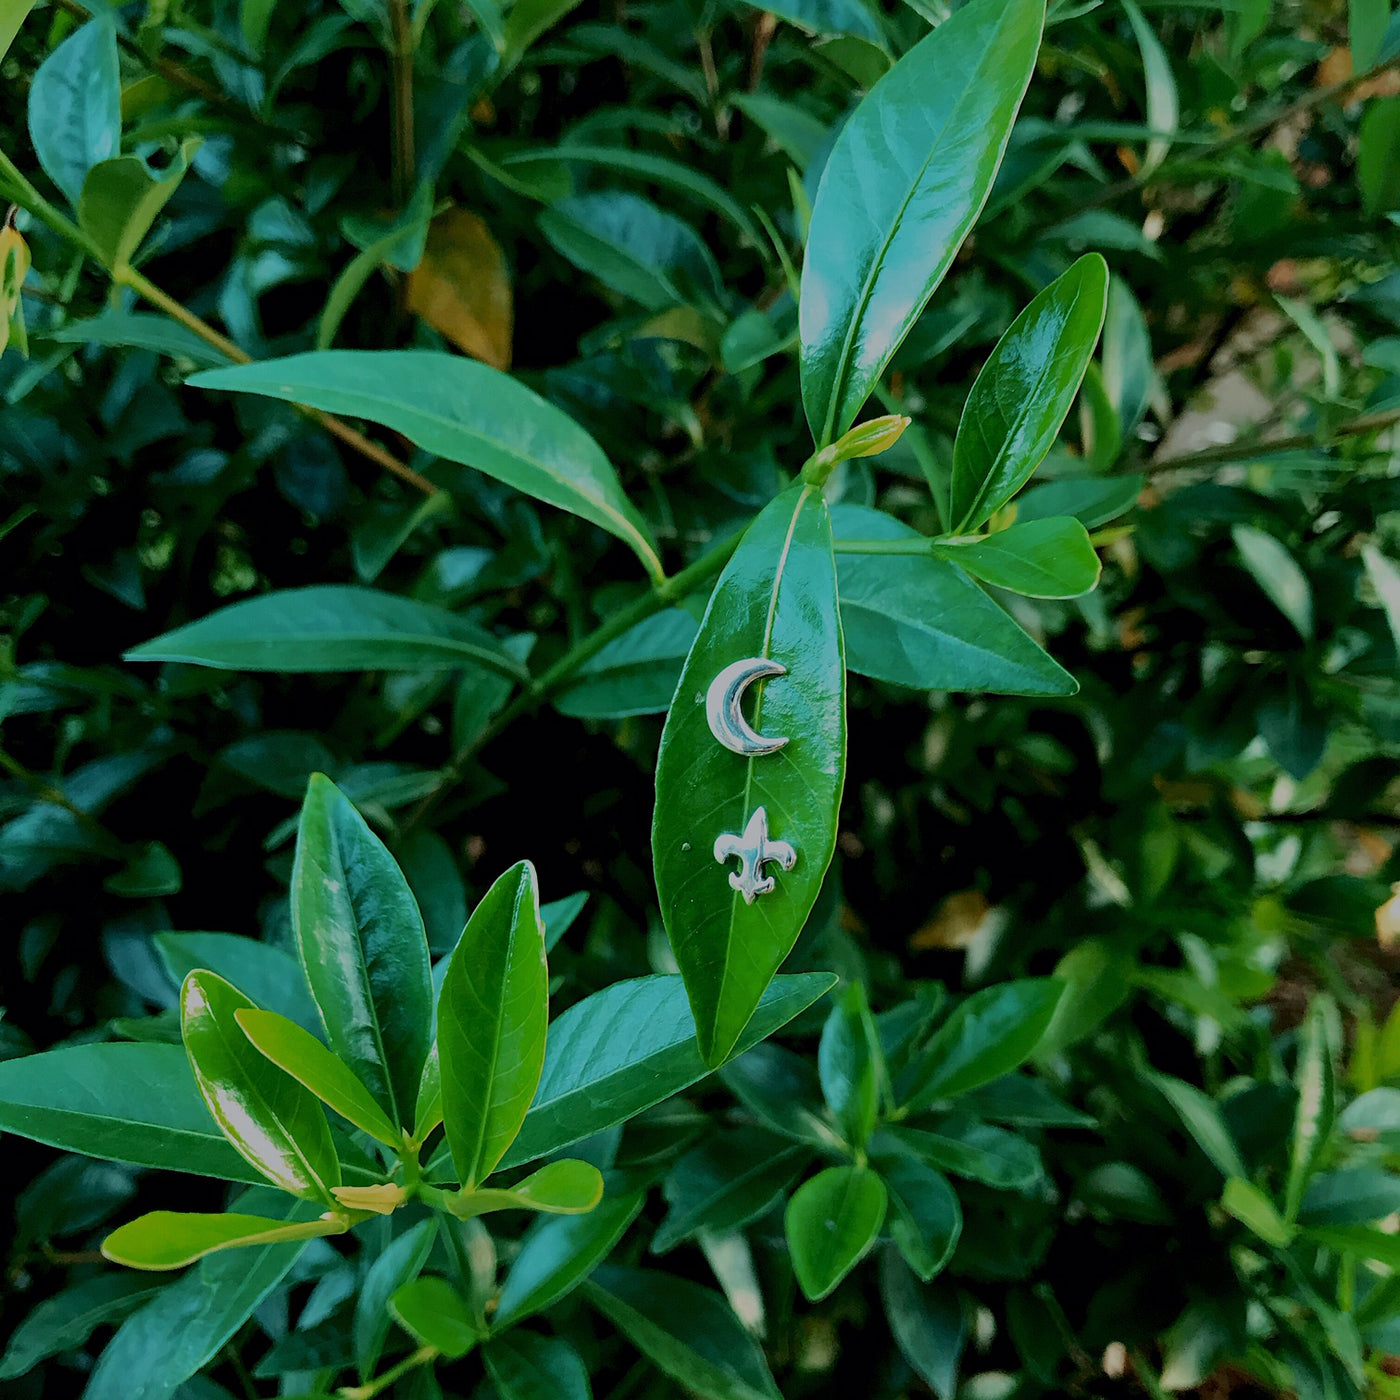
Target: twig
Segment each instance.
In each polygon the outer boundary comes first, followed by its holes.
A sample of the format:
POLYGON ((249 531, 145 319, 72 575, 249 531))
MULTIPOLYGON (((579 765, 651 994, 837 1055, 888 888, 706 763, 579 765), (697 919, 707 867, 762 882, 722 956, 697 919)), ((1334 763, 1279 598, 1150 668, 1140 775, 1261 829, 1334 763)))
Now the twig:
POLYGON ((411 192, 415 163, 414 109, 413 104, 414 69, 414 36, 408 13, 407 0, 391 0, 390 13, 392 42, 391 65, 392 102, 391 107, 391 188, 396 206, 401 209, 406 206, 411 192))

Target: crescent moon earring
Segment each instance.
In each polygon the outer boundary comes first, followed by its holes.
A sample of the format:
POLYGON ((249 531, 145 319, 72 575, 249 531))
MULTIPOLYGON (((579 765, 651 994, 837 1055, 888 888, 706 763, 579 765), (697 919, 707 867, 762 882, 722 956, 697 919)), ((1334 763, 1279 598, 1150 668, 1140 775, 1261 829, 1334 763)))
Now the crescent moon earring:
POLYGON ((753 681, 787 674, 787 668, 768 658, 745 658, 724 668, 711 683, 706 696, 707 719, 713 735, 726 749, 744 756, 762 756, 776 751, 788 743, 788 736, 767 737, 755 731, 744 718, 741 707, 744 692, 753 681))

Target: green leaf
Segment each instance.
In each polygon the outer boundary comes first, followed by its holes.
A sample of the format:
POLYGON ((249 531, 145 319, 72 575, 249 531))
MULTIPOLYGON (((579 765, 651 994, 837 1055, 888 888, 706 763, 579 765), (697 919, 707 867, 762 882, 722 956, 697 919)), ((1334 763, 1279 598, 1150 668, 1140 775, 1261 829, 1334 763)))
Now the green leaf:
POLYGON ((309 1031, 318 1025, 317 1014, 296 959, 279 947, 240 935, 202 932, 163 932, 153 935, 152 943, 173 985, 179 986, 192 969, 212 971, 231 983, 257 1006, 276 1011, 309 1031))
POLYGON ((436 1217, 418 1222, 390 1241, 368 1269, 356 1300, 352 1329, 355 1359, 362 1381, 368 1380, 377 1365, 390 1329, 389 1301, 400 1289, 418 1276, 425 1265, 437 1235, 436 1217))
POLYGON ((76 209, 79 203, 84 180, 90 168, 118 154, 121 129, 119 64, 115 24, 111 16, 104 14, 85 23, 65 39, 40 65, 30 86, 28 106, 30 134, 40 165, 76 209))
POLYGON ((209 1254, 229 1248, 315 1238, 345 1232, 349 1223, 343 1218, 296 1222, 236 1213, 209 1214, 156 1211, 137 1218, 108 1235, 102 1245, 102 1254, 113 1262, 142 1270, 166 1270, 181 1268, 209 1254))
POLYGON ((447 1280, 433 1276, 421 1276, 401 1286, 389 1299, 388 1308, 393 1317, 421 1345, 434 1347, 448 1360, 456 1360, 467 1354, 479 1341, 478 1327, 467 1302, 447 1280))
POLYGON ((922 1286, 895 1251, 884 1252, 880 1268, 881 1297, 893 1337, 903 1357, 940 1400, 952 1400, 957 1387, 959 1365, 966 1337, 965 1316, 957 1293, 945 1284, 932 1288, 922 1286))
POLYGON ((571 418, 508 375, 480 362, 438 352, 326 350, 205 372, 186 381, 195 387, 253 393, 380 423, 433 455, 470 466, 535 498, 586 519, 629 544, 654 580, 663 574, 647 524, 625 496, 613 468, 596 442, 571 418))
MULTIPOLYGON (((540 1084, 522 1128, 500 1165, 517 1166, 558 1150, 633 1117, 701 1080, 709 1071, 697 1050, 695 1026, 680 977, 653 976, 620 981, 574 1005, 550 1025, 540 1084)), ((779 1029, 829 990, 835 979, 830 973, 781 976, 770 985, 734 1053, 739 1054, 779 1029)))
POLYGON ((1011 526, 986 537, 968 538, 964 541, 934 541, 933 550, 984 582, 1027 596, 1039 598, 1073 598, 1091 591, 1098 583, 1101 567, 1085 526, 1073 517, 1055 517, 1011 526))
POLYGON ((11 1334, 0 1362, 0 1383, 19 1379, 49 1357, 81 1347, 97 1327, 116 1324, 156 1294, 157 1288, 152 1282, 124 1273, 106 1272, 82 1281, 44 1300, 23 1319, 11 1334))
POLYGON ((574 1158, 553 1161, 510 1188, 482 1188, 462 1192, 451 1200, 449 1208, 457 1218, 468 1219, 489 1212, 507 1209, 524 1209, 549 1214, 570 1215, 586 1213, 594 1209, 601 1199, 604 1187, 601 1171, 591 1163, 574 1158))
POLYGON ((1337 1115, 1334 1055, 1329 1020, 1329 1006, 1321 996, 1314 1000, 1300 1029, 1298 1056, 1295 1077, 1298 1101, 1291 1141, 1285 1199, 1285 1216, 1290 1223, 1297 1220, 1307 1186, 1326 1153, 1337 1115))
POLYGON ((877 1038, 862 983, 854 982, 833 1008, 823 1029, 818 1054, 820 1081, 827 1105, 846 1135, 847 1142, 858 1150, 863 1149, 873 1129, 879 1106, 883 1071, 877 1038))
POLYGON ((1194 1140, 1208 1158, 1227 1179, 1231 1177, 1248 1178, 1248 1173, 1238 1148, 1216 1103, 1198 1088, 1184 1081, 1161 1074, 1153 1074, 1150 1080, 1167 1099, 1194 1140))
POLYGON ((785 1231, 796 1279, 807 1298, 816 1302, 831 1293, 874 1243, 886 1214, 887 1190, 879 1175, 865 1167, 841 1166, 826 1169, 808 1181, 791 1197, 785 1216, 785 1231))
POLYGON ((541 1336, 524 1330, 491 1339, 482 1352, 487 1371, 501 1400, 590 1400, 591 1394, 587 1371, 578 1353, 562 1338, 541 1336))
POLYGON ((311 1034, 288 1019, 273 1012, 257 1010, 239 1010, 234 1017, 252 1044, 269 1060, 294 1078, 340 1115, 387 1146, 399 1150, 404 1138, 376 1103, 368 1091, 343 1062, 311 1034))
MULTIPOLYGON (((216 1356, 287 1274, 306 1248, 306 1241, 268 1243, 233 1253, 218 1253, 200 1261, 194 1269, 161 1290, 126 1320, 102 1353, 84 1391, 85 1400, 172 1400, 180 1386, 216 1356)), ((246 1193, 232 1203, 242 1211, 280 1215, 293 1222, 314 1218, 317 1204, 286 1198, 267 1188, 246 1193)))
POLYGON ((142 240, 184 177, 190 161, 201 142, 199 137, 184 141, 178 153, 168 166, 156 174, 139 156, 120 156, 95 164, 84 179, 77 210, 79 226, 89 235, 106 267, 115 271, 129 266, 142 240))
POLYGON ((890 1235, 910 1268, 925 1282, 936 1276, 948 1263, 961 1235, 963 1220, 958 1196, 942 1173, 912 1155, 899 1154, 883 1159, 879 1165, 880 1174, 889 1191, 893 1214, 890 1223, 890 1235))
POLYGON ((819 449, 849 428, 895 352, 941 280, 986 201, 1037 55, 1044 12, 1042 0, 971 0, 909 51, 870 91, 845 124, 826 163, 812 212, 800 299, 801 372, 804 407, 819 449))
POLYGON ((1131 24, 1141 53, 1145 86, 1146 122, 1151 131, 1167 134, 1155 137, 1148 142, 1139 173, 1145 175, 1156 169, 1167 156, 1179 122, 1179 102, 1176 83, 1165 50, 1134 0, 1123 0, 1123 6, 1131 24))
POLYGON ((872 1140, 871 1153, 882 1166, 891 1155, 911 1154, 933 1168, 1001 1190, 1022 1190, 1042 1178, 1043 1166, 1036 1148, 1021 1136, 960 1114, 941 1120, 937 1133, 901 1127, 880 1130, 872 1140))
POLYGON ((1119 444, 1131 438, 1145 412, 1157 381, 1150 339, 1142 312, 1128 285, 1115 275, 1110 282, 1101 349, 1103 391, 1115 417, 1119 444))
POLYGON ((1391 17, 1389 0, 1348 0, 1348 31, 1353 71, 1358 74, 1364 73, 1376 63, 1391 17))
POLYGON ((542 1074, 547 1023, 548 978, 535 868, 524 860, 499 877, 474 911, 451 958, 438 1003, 438 1040, 446 1136, 461 1185, 469 1191, 491 1173, 518 1133, 542 1074))
POLYGON ((670 1209, 652 1239, 651 1252, 661 1255, 702 1229, 717 1233, 739 1228, 766 1212, 802 1170, 811 1155, 808 1147, 795 1145, 762 1128, 748 1126, 717 1132, 678 1160, 663 1182, 662 1194, 670 1209))
POLYGON ((1381 1262, 1392 1270, 1400 1269, 1400 1236, 1363 1225, 1329 1225, 1309 1228, 1305 1233, 1306 1238, 1338 1253, 1354 1255, 1359 1258, 1381 1262))
POLYGON ((551 1216, 540 1219, 528 1232, 507 1276, 492 1322, 493 1335, 545 1309, 576 1287, 611 1251, 640 1211, 645 1198, 645 1190, 608 1190, 600 1204, 588 1214, 551 1216))
POLYGON ((1233 1177, 1226 1181, 1220 1205, 1230 1215, 1242 1223, 1264 1242, 1282 1248, 1290 1243, 1294 1234, 1293 1227, 1281 1216, 1271 1200, 1259 1187, 1244 1179, 1233 1177))
MULTIPOLYGON (((922 690, 985 691, 1008 694, 1073 695, 1078 683, 957 567, 929 554, 898 556, 842 553, 838 557, 839 585, 847 666, 858 674, 922 690)), ((925 538, 884 512, 857 506, 837 506, 831 514, 839 538, 906 541, 925 538)))
POLYGON ((829 513, 818 488, 798 484, 774 499, 751 524, 711 595, 704 619, 686 662, 660 743, 652 847, 661 911, 691 1001, 702 1057, 712 1068, 730 1056, 769 982, 794 944, 820 889, 835 848, 837 819, 845 765, 845 676, 829 513), (784 672, 754 685, 752 728, 786 744, 754 758, 717 742, 707 717, 706 692, 722 671, 745 657, 784 666, 784 672), (795 854, 795 864, 751 868, 738 850, 761 840, 765 816, 768 839, 795 854), (748 884, 742 893, 732 857, 717 859, 721 841, 734 850, 748 884), (753 880, 775 882, 755 897, 753 880))
POLYGON ((614 291, 655 313, 679 305, 699 304, 718 308, 725 300, 722 278, 708 248, 693 227, 641 197, 627 192, 613 191, 569 197, 543 212, 539 218, 540 232, 563 257, 614 291))
POLYGON ((727 1063, 718 1073, 721 1080, 759 1121, 788 1137, 824 1148, 840 1148, 841 1140, 824 1109, 819 1073, 809 1059, 776 1043, 761 1043, 727 1063))
POLYGON ((814 35, 848 34, 882 45, 884 41, 880 28, 870 11, 860 0, 761 0, 751 0, 755 7, 772 13, 814 35))
POLYGON ((1299 1212, 1299 1221, 1305 1225, 1360 1224, 1380 1220, 1400 1210, 1400 1175, 1376 1167, 1356 1167, 1318 1174, 1311 1179, 1299 1212))
POLYGON ((300 959, 331 1047, 393 1123, 411 1131, 417 1096, 432 1037, 433 995, 430 958, 419 910, 399 866, 353 806, 328 778, 313 774, 302 809, 291 884, 292 924, 300 959))
POLYGON ((964 999, 900 1079, 898 1098, 910 1110, 922 1109, 937 1100, 950 1098, 1010 1073, 1033 1055, 1050 1025, 1065 989, 1063 983, 1053 978, 1037 978, 994 984, 964 999))
POLYGON ((1051 448, 1077 394, 1104 323, 1108 291, 1108 269, 1100 254, 1087 254, 1034 298, 1007 330, 980 371, 965 404, 954 445, 950 514, 955 533, 971 533, 1019 492, 1051 448))
POLYGON ((340 1183, 340 1170, 328 1125, 319 1102, 303 1086, 263 1058, 248 1041, 234 1017, 237 1010, 253 1007, 234 987, 212 973, 195 971, 186 978, 180 997, 182 1037, 197 1084, 211 1114, 235 1148, 279 1187, 293 1194, 334 1204, 329 1190, 340 1183))
POLYGON ((320 585, 271 593, 238 602, 125 652, 126 660, 182 662, 216 669, 308 673, 366 670, 454 670, 479 666, 519 681, 528 678, 526 668, 498 639, 462 617, 439 608, 396 595, 350 585, 320 585))
POLYGON ((114 348, 144 349, 174 358, 188 359, 200 365, 225 364, 226 357, 188 329, 162 315, 133 312, 109 307, 93 317, 70 320, 55 329, 43 331, 44 338, 62 343, 92 344, 114 348))
POLYGON ((689 1391, 708 1400, 781 1400, 761 1348, 720 1296, 689 1281, 668 1274, 606 1265, 595 1272, 585 1289, 586 1298, 659 1369, 689 1391))
POLYGON ((1400 567, 1370 544, 1362 546, 1362 556, 1366 573, 1378 597, 1398 653, 1400 653, 1400 567))
POLYGON ((672 700, 683 664, 697 633, 697 622, 681 609, 671 609, 652 616, 607 644, 576 672, 569 684, 554 697, 554 704, 562 713, 581 719, 619 719, 634 715, 665 712, 672 700))
POLYGON ((1274 535, 1250 525, 1238 524, 1232 527, 1232 537, 1246 568, 1266 595, 1293 625, 1304 640, 1311 640, 1313 633, 1313 597, 1308 578, 1286 547, 1274 535))
POLYGON ((1062 516, 1073 516, 1092 531, 1134 507, 1145 482, 1145 475, 1135 473, 1104 479, 1088 478, 1066 479, 1031 486, 1017 501, 1016 521, 1021 524, 1062 516))
POLYGON ((18 33, 35 0, 0 0, 0 60, 4 57, 18 33))
POLYGON ((514 66, 538 37, 577 7, 581 0, 516 0, 505 20, 503 35, 503 62, 506 67, 514 66))
POLYGON ((160 1169, 180 1171, 234 1181, 262 1184, 264 1175, 235 1151, 209 1116, 182 1048, 153 1042, 78 1045, 0 1062, 0 1129, 65 1150, 160 1169))
POLYGON ((1374 218, 1400 207, 1400 177, 1397 173, 1397 159, 1400 155, 1400 97, 1373 97, 1367 104, 1360 124, 1356 161, 1356 178, 1366 212, 1374 218))

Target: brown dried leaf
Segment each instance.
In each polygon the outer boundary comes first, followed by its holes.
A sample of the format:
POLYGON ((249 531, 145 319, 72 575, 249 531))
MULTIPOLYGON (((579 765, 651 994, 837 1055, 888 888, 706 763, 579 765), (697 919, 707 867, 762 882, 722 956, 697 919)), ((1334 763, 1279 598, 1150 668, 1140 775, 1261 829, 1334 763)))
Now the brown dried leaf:
POLYGON ((512 349, 513 309, 512 289, 502 250, 482 220, 469 210, 451 209, 435 218, 429 228, 424 257, 408 278, 407 303, 409 309, 470 355, 500 370, 509 369, 512 349))

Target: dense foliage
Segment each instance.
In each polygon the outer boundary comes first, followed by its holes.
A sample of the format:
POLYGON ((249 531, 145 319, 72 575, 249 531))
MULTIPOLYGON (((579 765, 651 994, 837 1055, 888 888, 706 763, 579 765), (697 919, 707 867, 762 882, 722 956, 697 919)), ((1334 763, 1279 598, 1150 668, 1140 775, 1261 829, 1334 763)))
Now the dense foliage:
POLYGON ((0 196, 14 205, 0 233, 1 883, 5 904, 0 1128, 12 1182, 0 1379, 14 1394, 197 1400, 256 1396, 757 1397, 1400 1393, 1400 1013, 1390 1013, 1400 919, 1400 489, 1392 438, 1400 415, 1400 23, 1383 0, 674 0, 0 2, 0 196), (716 676, 747 658, 727 727, 703 701, 716 676))

